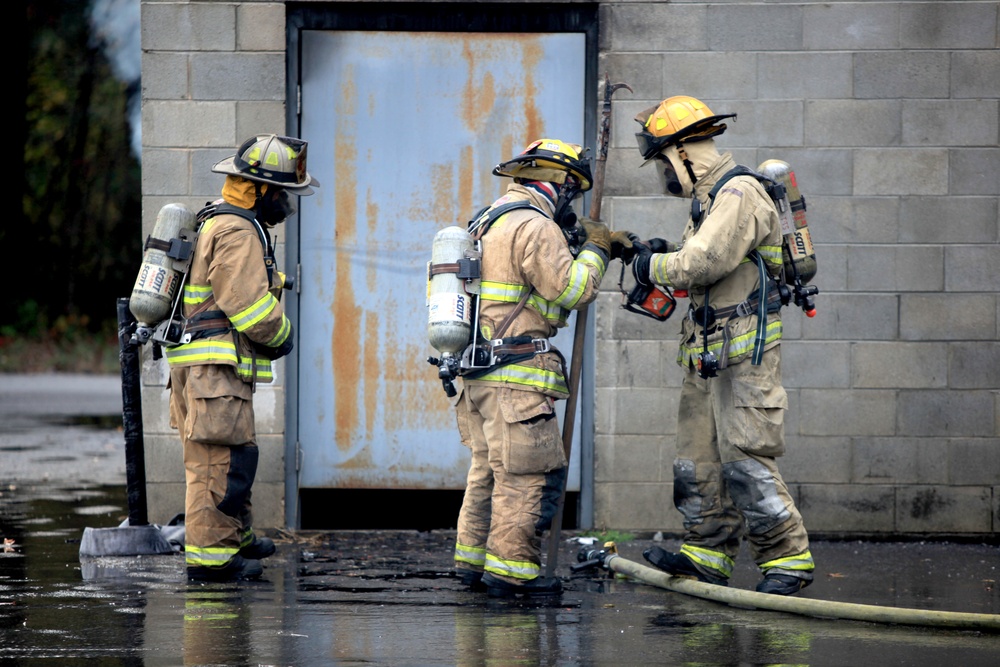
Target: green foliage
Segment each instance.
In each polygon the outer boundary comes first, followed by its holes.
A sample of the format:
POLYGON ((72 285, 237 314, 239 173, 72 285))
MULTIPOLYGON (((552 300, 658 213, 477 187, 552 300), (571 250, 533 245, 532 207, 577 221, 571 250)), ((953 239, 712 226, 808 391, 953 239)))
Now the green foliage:
POLYGON ((579 536, 588 537, 594 537, 598 539, 599 543, 612 542, 619 544, 635 540, 635 535, 627 532, 608 529, 603 529, 599 530, 593 529, 581 532, 579 536))
MULTIPOLYGON (((26 4, 28 44, 25 83, 23 175, 19 224, 0 226, 0 244, 10 252, 29 259, 18 270, 14 307, 0 310, 0 333, 5 337, 27 337, 38 343, 53 340, 53 336, 73 336, 78 329, 94 335, 116 325, 116 299, 129 295, 141 255, 139 225, 141 214, 140 166, 130 147, 130 130, 127 118, 128 86, 114 78, 110 66, 93 42, 87 17, 88 3, 35 0, 26 4)), ((60 347, 70 347, 75 341, 68 337, 60 347)))

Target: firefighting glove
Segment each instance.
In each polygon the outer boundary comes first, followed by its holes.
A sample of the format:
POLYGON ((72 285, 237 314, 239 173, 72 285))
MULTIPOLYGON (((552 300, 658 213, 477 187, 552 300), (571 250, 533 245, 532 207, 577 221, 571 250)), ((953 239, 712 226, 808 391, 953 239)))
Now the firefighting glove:
POLYGON ((633 235, 633 248, 635 253, 634 258, 631 264, 633 275, 637 283, 646 286, 651 286, 651 281, 649 277, 651 260, 653 253, 652 249, 633 235))
POLYGON ((676 252, 680 249, 681 245, 661 238, 653 238, 646 241, 646 243, 650 248, 653 254, 659 254, 676 252))
POLYGON ((611 254, 611 235, 607 226, 603 223, 585 218, 580 218, 579 223, 585 233, 584 245, 591 245, 600 250, 606 260, 611 254))
POLYGON ((631 232, 623 231, 616 231, 611 233, 611 259, 621 259, 625 264, 629 264, 632 260, 635 254, 632 237, 634 236, 631 232))

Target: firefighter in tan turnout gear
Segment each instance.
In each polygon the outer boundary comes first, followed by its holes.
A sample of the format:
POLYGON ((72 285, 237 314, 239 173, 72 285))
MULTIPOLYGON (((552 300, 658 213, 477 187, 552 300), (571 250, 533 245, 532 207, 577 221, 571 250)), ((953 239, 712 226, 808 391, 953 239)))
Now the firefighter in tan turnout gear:
POLYGON ((221 199, 199 212, 200 229, 188 276, 183 288, 183 313, 188 340, 165 349, 170 368, 170 425, 180 431, 186 475, 185 528, 187 573, 190 580, 226 581, 255 578, 263 572, 259 560, 274 553, 276 547, 270 539, 253 534, 250 497, 258 461, 252 397, 255 384, 273 381, 272 361, 290 353, 293 345, 293 328, 278 299, 285 279, 275 268, 269 228, 285 220, 294 210, 288 195, 309 195, 318 182, 306 172, 306 142, 290 137, 259 135, 244 142, 236 154, 216 164, 211 171, 226 174, 221 199))
POLYGON ((570 312, 594 301, 610 258, 610 233, 603 223, 582 220, 586 236, 575 258, 563 230, 574 227, 577 219, 569 204, 592 185, 590 166, 582 147, 546 138, 529 145, 524 152, 497 166, 492 174, 514 178, 505 195, 492 204, 490 210, 519 201, 531 205, 501 214, 487 227, 474 230, 482 244, 480 318, 481 340, 503 340, 504 361, 482 371, 463 376, 464 387, 455 409, 462 442, 471 449, 472 459, 457 528, 456 567, 463 582, 476 590, 486 589, 491 596, 554 595, 562 591, 560 579, 540 575, 541 539, 556 511, 567 467, 554 401, 570 395, 562 355, 548 347, 548 339, 566 324, 570 312))
POLYGON ((643 158, 657 169, 666 194, 692 199, 692 212, 679 245, 654 238, 653 243, 635 243, 628 251, 636 281, 689 292, 690 311, 682 323, 678 362, 685 371, 679 403, 677 453, 674 463, 674 501, 683 516, 686 534, 679 554, 653 547, 643 554, 650 563, 672 574, 693 576, 704 582, 727 585, 744 535, 763 577, 756 589, 761 592, 790 595, 812 582, 814 565, 804 524, 774 461, 784 450, 783 416, 788 402, 781 380, 780 341, 782 330, 779 294, 774 280, 782 270, 782 235, 777 210, 759 180, 738 167, 729 153, 719 154, 713 139, 728 127, 722 121, 735 115, 714 115, 705 104, 692 97, 676 95, 635 117, 643 129, 636 135, 643 158))

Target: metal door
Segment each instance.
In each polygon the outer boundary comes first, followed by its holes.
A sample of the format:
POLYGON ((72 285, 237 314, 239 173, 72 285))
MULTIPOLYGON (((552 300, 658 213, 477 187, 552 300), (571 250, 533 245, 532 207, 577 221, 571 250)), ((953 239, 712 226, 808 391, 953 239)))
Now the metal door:
MULTIPOLYGON (((426 338, 426 267, 434 234, 445 226, 465 223, 475 210, 500 196, 510 181, 490 175, 496 163, 517 153, 532 140, 546 135, 585 144, 585 34, 579 33, 388 32, 337 30, 304 30, 301 37, 301 136, 309 142, 308 169, 322 184, 314 196, 302 198, 297 249, 301 272, 297 311, 297 435, 300 449, 299 488, 463 489, 470 455, 460 443, 452 410, 427 356, 436 354, 426 338)), ((574 445, 570 489, 579 489, 579 446, 574 445)), ((554 341, 567 353, 572 349, 572 325, 554 341)))

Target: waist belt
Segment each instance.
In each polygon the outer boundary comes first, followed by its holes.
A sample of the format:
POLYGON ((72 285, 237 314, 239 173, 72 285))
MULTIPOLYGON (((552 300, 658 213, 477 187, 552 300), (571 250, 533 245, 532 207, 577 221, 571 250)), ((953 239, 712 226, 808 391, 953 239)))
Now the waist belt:
MULTIPOLYGON (((742 317, 755 314, 760 304, 759 294, 755 292, 751 297, 735 305, 714 309, 714 314, 716 321, 725 320, 733 316, 742 317)), ((781 295, 779 289, 769 289, 766 304, 768 313, 778 312, 782 305, 781 295)), ((694 309, 689 309, 689 318, 698 323, 698 321, 694 314, 694 309)))
POLYGON ((184 331, 193 334, 190 340, 195 340, 209 336, 224 333, 232 329, 232 323, 222 310, 215 310, 213 311, 207 311, 193 316, 186 321, 184 331))
POLYGON ((534 339, 527 335, 491 340, 482 345, 477 345, 473 351, 473 358, 485 365, 463 373, 463 377, 470 379, 475 379, 505 365, 527 360, 539 354, 553 352, 559 354, 558 350, 551 345, 548 339, 534 339))

